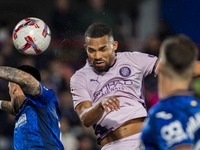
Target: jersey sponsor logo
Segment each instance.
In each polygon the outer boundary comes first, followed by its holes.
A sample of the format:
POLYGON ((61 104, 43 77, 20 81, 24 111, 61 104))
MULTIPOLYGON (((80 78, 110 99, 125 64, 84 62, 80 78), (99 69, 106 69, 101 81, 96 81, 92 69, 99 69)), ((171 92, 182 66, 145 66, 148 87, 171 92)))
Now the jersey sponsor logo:
POLYGON ((183 129, 182 125, 180 121, 176 120, 177 121, 172 122, 168 125, 163 126, 161 129, 161 136, 162 136, 165 141, 166 139, 167 144, 169 147, 176 143, 178 143, 188 138, 187 137, 187 136, 183 129))
POLYGON ((193 117, 192 115, 188 120, 190 121, 188 121, 186 130, 189 135, 190 138, 193 139, 194 139, 195 132, 200 129, 200 113, 196 113, 193 117))
POLYGON ((131 69, 128 67, 122 67, 119 71, 120 75, 124 77, 128 77, 131 73, 131 69))
POLYGON ((93 95, 94 97, 94 102, 97 98, 98 99, 105 95, 110 93, 111 92, 118 90, 124 90, 124 87, 127 86, 133 85, 133 81, 129 80, 115 80, 117 81, 113 81, 103 86, 101 90, 96 91, 93 95))
POLYGON ((19 121, 15 124, 15 128, 20 127, 26 124, 27 123, 27 119, 26 114, 22 114, 18 120, 19 121))
POLYGON ((172 118, 174 116, 170 113, 166 113, 165 111, 161 111, 161 112, 156 113, 156 118, 161 118, 167 120, 172 118))

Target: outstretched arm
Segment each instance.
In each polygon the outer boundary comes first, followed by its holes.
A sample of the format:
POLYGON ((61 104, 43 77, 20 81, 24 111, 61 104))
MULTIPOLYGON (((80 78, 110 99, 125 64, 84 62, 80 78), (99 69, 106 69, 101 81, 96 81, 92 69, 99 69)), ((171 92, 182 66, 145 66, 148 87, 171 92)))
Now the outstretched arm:
POLYGON ((6 80, 10 82, 13 82, 19 85, 24 93, 30 95, 34 96, 38 96, 41 92, 41 90, 40 83, 31 75, 30 74, 18 69, 10 67, 0 67, 0 78, 6 80))

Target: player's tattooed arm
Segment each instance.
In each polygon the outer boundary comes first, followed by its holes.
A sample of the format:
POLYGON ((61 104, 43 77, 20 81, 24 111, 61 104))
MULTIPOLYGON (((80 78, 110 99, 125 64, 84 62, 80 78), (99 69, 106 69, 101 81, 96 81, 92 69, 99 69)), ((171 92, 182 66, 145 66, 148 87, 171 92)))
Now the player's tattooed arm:
POLYGON ((6 80, 10 82, 13 82, 19 85, 24 93, 29 95, 38 96, 41 92, 41 86, 39 82, 31 75, 30 74, 18 69, 10 67, 0 67, 0 78, 6 80))
POLYGON ((14 107, 10 101, 2 101, 1 105, 1 109, 6 112, 10 114, 15 116, 17 113, 14 107))

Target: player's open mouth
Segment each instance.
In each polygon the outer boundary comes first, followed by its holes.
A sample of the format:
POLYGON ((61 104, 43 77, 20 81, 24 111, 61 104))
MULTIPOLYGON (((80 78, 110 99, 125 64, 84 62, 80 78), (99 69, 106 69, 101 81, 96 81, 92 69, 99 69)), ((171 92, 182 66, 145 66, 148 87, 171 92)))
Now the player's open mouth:
POLYGON ((95 62, 95 65, 98 66, 104 66, 105 62, 101 61, 97 62, 95 62))

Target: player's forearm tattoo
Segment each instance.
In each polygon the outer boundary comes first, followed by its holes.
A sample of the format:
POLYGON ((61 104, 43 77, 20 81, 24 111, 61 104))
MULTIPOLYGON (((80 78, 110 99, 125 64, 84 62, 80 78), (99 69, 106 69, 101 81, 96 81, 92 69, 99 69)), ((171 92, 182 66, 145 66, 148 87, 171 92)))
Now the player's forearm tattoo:
POLYGON ((13 106, 12 106, 11 102, 5 101, 4 100, 1 104, 1 106, 2 110, 12 115, 16 115, 16 113, 13 106))
POLYGON ((8 67, 0 67, 0 78, 4 79, 8 81, 13 82, 19 85, 22 89, 24 93, 32 95, 36 95, 40 94, 41 89, 36 79, 29 74, 20 70, 14 68, 8 67))
POLYGON ((24 80, 23 77, 24 75, 22 71, 21 70, 13 69, 15 68, 5 67, 1 67, 0 70, 0 78, 4 79, 8 81, 14 82, 18 84, 24 84, 24 80))

